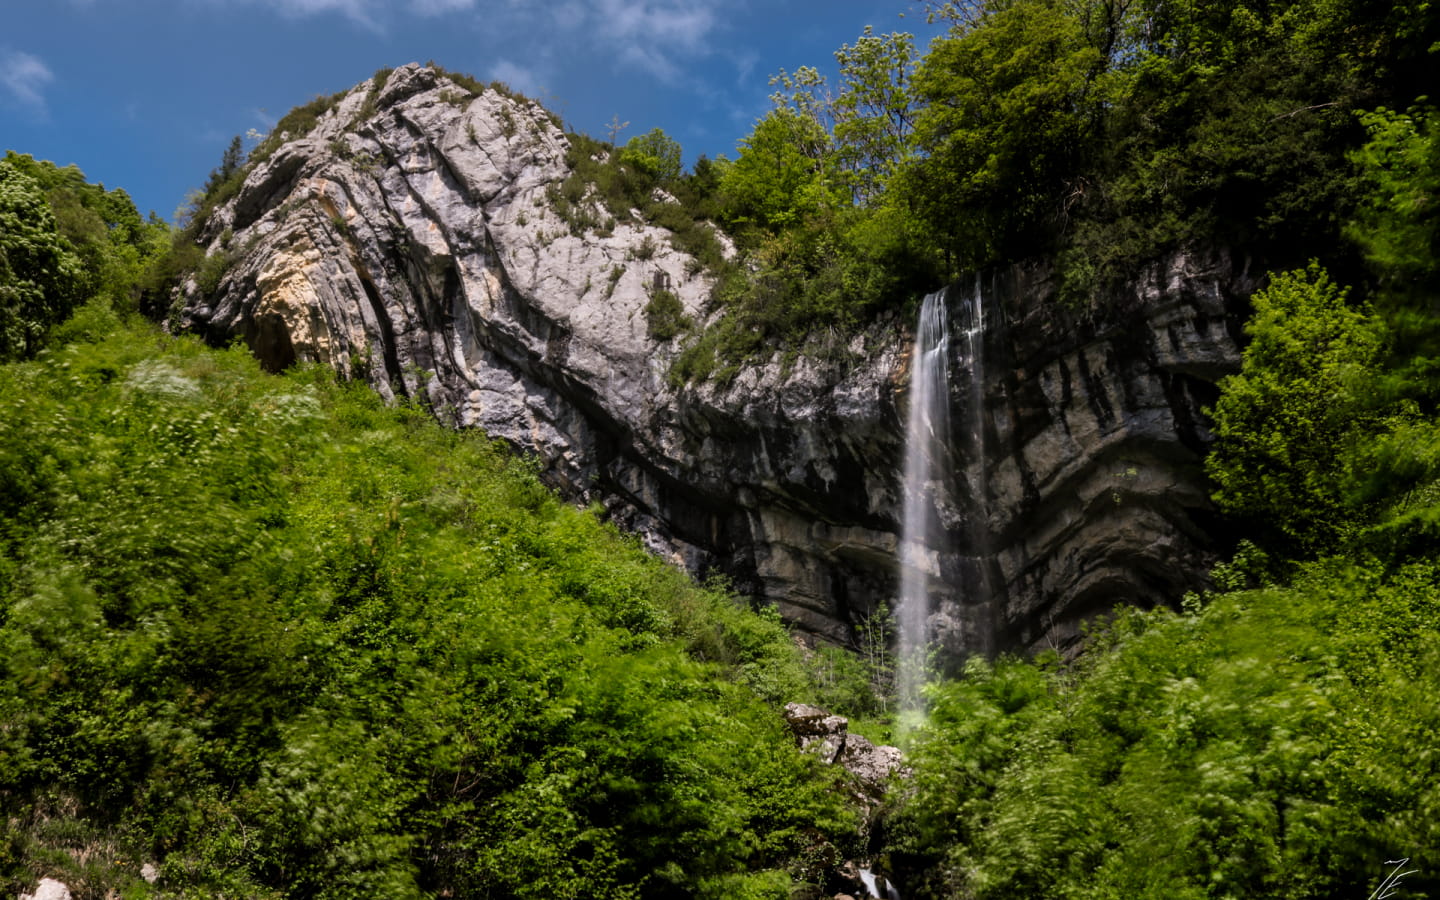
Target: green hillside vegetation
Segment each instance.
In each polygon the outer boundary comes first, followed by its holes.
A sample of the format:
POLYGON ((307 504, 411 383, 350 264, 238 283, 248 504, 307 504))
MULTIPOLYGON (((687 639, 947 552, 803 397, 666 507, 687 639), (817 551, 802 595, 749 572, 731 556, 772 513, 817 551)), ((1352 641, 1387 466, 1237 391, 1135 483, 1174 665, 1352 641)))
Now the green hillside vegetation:
POLYGON ((1062 667, 1051 661, 972 662, 962 679, 933 689, 930 727, 914 750, 914 791, 890 818, 890 864, 908 874, 906 897, 1291 898, 1371 896, 1395 859, 1408 858, 1414 870, 1395 897, 1432 897, 1440 886, 1440 765, 1433 738, 1440 725, 1440 573, 1429 559, 1391 570, 1334 559, 1310 566, 1282 586, 1223 594, 1184 614, 1124 612, 1097 634, 1081 662, 1062 667))
POLYGON ((868 674, 825 653, 813 671, 772 611, 753 612, 718 586, 700 587, 586 511, 559 502, 525 461, 479 434, 442 429, 422 405, 387 408, 369 388, 313 367, 267 376, 243 348, 212 349, 129 317, 143 291, 174 273, 170 229, 139 220, 125 195, 86 184, 79 172, 12 156, 0 165, 2 310, 21 325, 0 369, 0 890, 14 896, 44 875, 62 878, 78 896, 391 897, 782 897, 856 850, 857 825, 830 770, 795 748, 777 710, 786 700, 855 697, 868 674), (158 886, 139 877, 144 863, 159 867, 158 886))
POLYGON ((722 591, 701 587, 545 489, 526 464, 477 434, 446 431, 421 407, 386 408, 366 386, 341 384, 314 368, 266 377, 244 350, 214 351, 137 325, 0 368, 0 793, 7 837, 0 844, 0 884, 11 894, 49 873, 92 895, 150 896, 136 878, 143 861, 159 864, 164 896, 786 897, 791 878, 812 877, 855 829, 817 761, 795 750, 774 706, 812 693, 809 678, 778 619, 748 612, 722 591))

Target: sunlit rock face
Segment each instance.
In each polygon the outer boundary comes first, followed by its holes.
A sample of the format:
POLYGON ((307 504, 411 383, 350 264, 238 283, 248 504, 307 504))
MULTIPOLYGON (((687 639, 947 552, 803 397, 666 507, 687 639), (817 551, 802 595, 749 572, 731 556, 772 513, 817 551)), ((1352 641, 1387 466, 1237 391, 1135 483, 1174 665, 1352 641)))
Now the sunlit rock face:
MULTIPOLYGON (((489 90, 474 97, 433 69, 410 65, 393 71, 379 92, 362 83, 321 118, 312 132, 283 142, 205 226, 209 252, 234 258, 213 292, 188 284, 180 324, 219 343, 240 336, 269 368, 311 360, 370 383, 385 396, 423 399, 445 422, 482 429, 539 458, 547 480, 576 501, 598 503, 656 552, 700 574, 718 572, 815 639, 849 644, 855 625, 897 594, 903 422, 912 327, 894 315, 822 353, 757 360, 726 384, 674 385, 667 376, 680 344, 648 335, 645 309, 657 285, 667 285, 697 323, 709 320, 712 279, 657 226, 619 222, 610 233, 573 235, 546 195, 568 175, 566 136, 542 107, 489 90)), ((1229 256, 1174 256, 1094 314, 1063 310, 1044 269, 1015 269, 982 281, 994 311, 985 335, 987 459, 953 458, 957 488, 941 502, 948 530, 933 560, 950 578, 935 600, 937 631, 957 653, 1067 643, 1085 618, 1119 603, 1174 602, 1212 560, 1200 459, 1208 437, 1201 409, 1213 396, 1213 381, 1238 365, 1235 312, 1253 285, 1229 256), (984 554, 972 552, 977 522, 989 536, 984 554), (984 593, 966 589, 966 573, 983 575, 984 593)))

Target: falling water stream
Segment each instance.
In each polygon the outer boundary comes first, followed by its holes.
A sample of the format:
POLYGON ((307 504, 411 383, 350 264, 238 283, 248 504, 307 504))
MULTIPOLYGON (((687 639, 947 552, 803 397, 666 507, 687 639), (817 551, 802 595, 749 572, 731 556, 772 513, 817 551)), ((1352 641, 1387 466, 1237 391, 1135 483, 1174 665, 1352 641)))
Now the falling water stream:
MULTIPOLYGON (((924 298, 917 325, 906 426, 906 450, 901 548, 901 591, 898 607, 897 691, 899 699, 899 729, 902 735, 923 722, 925 713, 922 689, 927 677, 931 632, 932 598, 941 586, 941 559, 958 549, 945 544, 950 532, 941 524, 940 507, 953 505, 950 406, 950 290, 943 289, 924 298)), ((954 315, 963 327, 961 357, 970 370, 964 407, 963 451, 976 465, 971 468, 978 481, 969 485, 968 536, 965 552, 975 563, 964 584, 947 586, 962 591, 970 608, 983 607, 987 598, 983 562, 988 542, 984 519, 984 430, 984 390, 983 349, 985 322, 982 286, 978 276, 972 294, 961 298, 954 315)))
POLYGON ((949 435, 949 341, 946 300, 946 288, 925 297, 920 311, 911 363, 911 379, 907 418, 904 500, 901 542, 901 593, 897 609, 898 629, 897 690, 900 709, 899 727, 902 733, 923 720, 924 708, 921 689, 925 681, 931 582, 938 574, 937 555, 934 548, 939 530, 936 512, 940 469, 949 435))
POLYGON ((873 900, 901 900, 901 896, 897 888, 888 880, 871 872, 868 868, 860 868, 859 875, 862 883, 867 892, 867 896, 873 900))

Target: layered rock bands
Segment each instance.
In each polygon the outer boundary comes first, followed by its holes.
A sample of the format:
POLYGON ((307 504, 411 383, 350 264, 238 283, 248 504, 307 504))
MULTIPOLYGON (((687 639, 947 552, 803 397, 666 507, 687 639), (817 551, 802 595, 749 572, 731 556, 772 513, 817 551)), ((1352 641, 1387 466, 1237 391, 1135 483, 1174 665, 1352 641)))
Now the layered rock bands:
MULTIPOLYGON (((287 136, 204 225, 204 241, 229 264, 214 291, 187 284, 180 324, 218 342, 240 336, 271 369, 311 360, 372 383, 382 394, 420 399, 455 426, 480 428, 540 459, 547 479, 577 501, 602 503, 618 524, 639 533, 651 548, 698 573, 717 570, 816 639, 851 643, 856 625, 895 597, 910 324, 891 316, 828 353, 757 360, 726 384, 675 385, 667 375, 684 337, 656 340, 647 333, 645 307, 662 286, 702 325, 719 313, 707 306, 712 280, 661 228, 632 222, 574 236, 546 194, 567 176, 567 137, 540 106, 489 89, 475 96, 433 69, 410 65, 344 96, 306 135, 287 136)), ((955 478, 937 504, 949 538, 927 560, 942 576, 934 620, 956 653, 1068 644, 1083 619, 1121 603, 1169 603, 1195 584, 1212 558, 1201 458, 1208 436, 1201 410, 1213 397, 1215 380, 1238 365, 1235 314, 1253 286, 1247 273, 1225 254, 1189 255, 1160 264, 1095 314, 1061 308, 1043 268, 1011 270, 979 281, 989 321, 983 340, 983 457, 957 436, 950 465, 955 478)), ((965 407, 969 360, 956 357, 952 403, 965 407)))

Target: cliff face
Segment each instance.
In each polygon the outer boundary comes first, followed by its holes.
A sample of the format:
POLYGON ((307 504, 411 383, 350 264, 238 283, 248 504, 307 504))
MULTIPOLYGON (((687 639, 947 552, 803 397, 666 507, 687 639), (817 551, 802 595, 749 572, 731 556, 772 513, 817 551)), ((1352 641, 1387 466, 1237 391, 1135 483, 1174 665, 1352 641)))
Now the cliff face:
MULTIPOLYGON (((210 251, 233 259, 213 293, 188 284, 182 324, 217 341, 240 335, 270 368, 308 359, 370 382, 382 393, 420 398, 457 425, 479 427, 541 458, 548 479, 576 499, 597 502, 659 552, 699 572, 719 569, 813 636, 845 643, 855 622, 895 596, 909 324, 890 318, 826 354, 756 362, 728 384, 675 387, 665 377, 679 345, 647 335, 645 308, 657 286, 668 285, 688 315, 705 322, 711 279, 657 227, 619 222, 610 232, 572 235, 546 196, 567 175, 566 138, 541 108, 489 90, 474 98, 433 70, 410 65, 394 71, 376 96, 366 84, 351 92, 306 135, 289 140, 250 172, 241 191, 205 225, 210 251)), ((956 650, 1067 642, 1083 618, 1117 603, 1173 601, 1209 562, 1200 456, 1207 437, 1199 410, 1212 397, 1214 380, 1239 364, 1232 312, 1253 285, 1226 257, 1170 259, 1095 317, 1060 311, 1044 271, 1010 271, 981 284, 993 325, 984 335, 984 459, 956 437, 954 494, 941 512, 950 537, 933 562, 948 577, 938 622, 956 650)))
POLYGON ((1225 254, 1203 258, 1178 254, 1143 274, 1097 316, 1061 309, 1043 272, 1009 271, 988 288, 1000 321, 988 330, 985 348, 984 459, 961 463, 969 484, 982 484, 983 496, 971 501, 985 511, 981 542, 989 542, 983 577, 995 598, 994 636, 1001 646, 1066 646, 1078 636, 1081 621, 1121 603, 1144 606, 1175 602, 1215 561, 1202 457, 1211 437, 1201 410, 1216 399, 1218 379, 1238 369, 1240 326, 1255 277, 1225 254))

